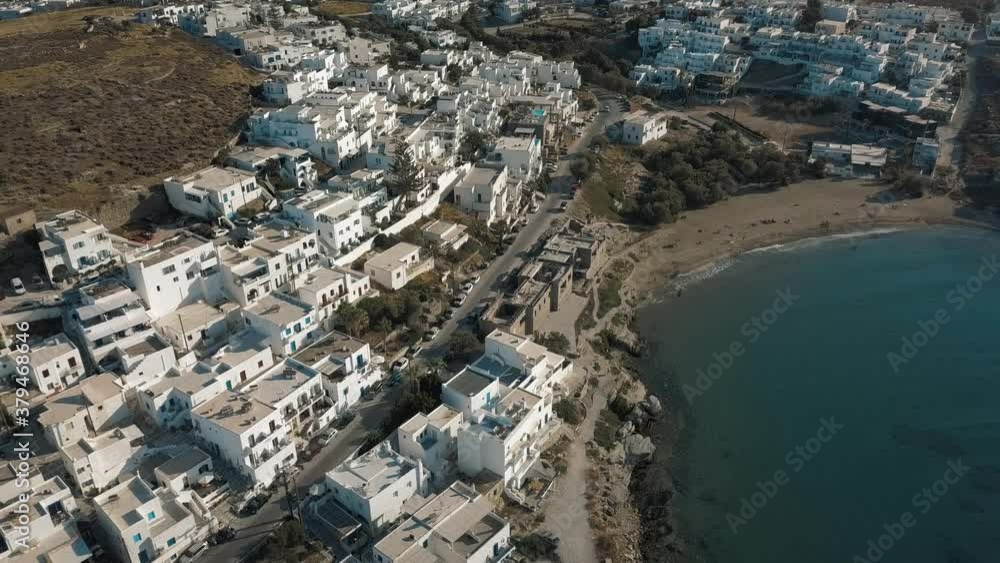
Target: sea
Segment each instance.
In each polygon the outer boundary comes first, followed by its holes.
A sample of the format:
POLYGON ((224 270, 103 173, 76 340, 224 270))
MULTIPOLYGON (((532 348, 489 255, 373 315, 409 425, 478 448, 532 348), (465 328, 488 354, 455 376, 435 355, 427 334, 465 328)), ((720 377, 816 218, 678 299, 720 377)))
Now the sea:
POLYGON ((673 533, 684 539, 682 553, 647 550, 647 561, 746 563, 1000 563, 1000 322, 1000 234, 978 229, 935 227, 813 239, 762 249, 667 283, 658 297, 639 311, 635 322, 649 349, 641 368, 648 390, 664 399, 670 416, 660 423, 680 430, 666 442, 669 432, 654 428, 660 447, 644 488, 672 489, 673 533))

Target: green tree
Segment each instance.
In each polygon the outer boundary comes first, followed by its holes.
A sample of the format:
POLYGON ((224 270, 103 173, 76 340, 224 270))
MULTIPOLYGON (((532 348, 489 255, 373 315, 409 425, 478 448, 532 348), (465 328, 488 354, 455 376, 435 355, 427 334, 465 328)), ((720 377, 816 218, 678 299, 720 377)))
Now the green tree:
POLYGON ((393 140, 395 151, 393 162, 390 168, 390 177, 387 184, 390 197, 400 196, 404 199, 420 187, 420 169, 413 156, 411 148, 399 134, 393 140))
POLYGON ((565 422, 571 425, 575 425, 581 423, 581 418, 576 403, 569 399, 563 398, 556 402, 553 406, 553 410, 557 416, 565 422))
POLYGON ((478 160, 482 150, 487 141, 487 137, 482 133, 478 131, 473 131, 464 135, 459 147, 459 156, 466 162, 473 162, 478 160))
POLYGON ((566 335, 560 332, 553 332, 549 333, 539 333, 535 338, 536 342, 540 345, 558 354, 563 355, 567 354, 570 350, 570 343, 566 335))
POLYGON ((337 308, 336 315, 337 322, 336 324, 352 336, 359 337, 367 331, 369 326, 369 317, 366 311, 350 303, 344 303, 337 308))
POLYGON ((449 360, 454 360, 469 361, 475 358, 481 351, 481 345, 478 339, 473 333, 467 330, 457 330, 450 335, 448 342, 446 356, 449 360))
POLYGON ((799 31, 813 32, 817 23, 822 20, 822 0, 807 0, 806 6, 803 11, 798 27, 799 31))

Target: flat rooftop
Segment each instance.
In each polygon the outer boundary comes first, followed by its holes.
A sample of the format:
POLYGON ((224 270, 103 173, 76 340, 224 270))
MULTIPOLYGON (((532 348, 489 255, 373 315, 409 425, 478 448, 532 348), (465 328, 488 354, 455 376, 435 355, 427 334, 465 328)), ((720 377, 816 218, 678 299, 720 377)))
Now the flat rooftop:
POLYGON ((284 223, 271 222, 257 227, 254 231, 257 237, 250 241, 250 245, 256 248, 275 254, 287 251, 291 246, 296 245, 313 233, 299 229, 284 223))
POLYGON ((322 365, 326 360, 339 364, 348 358, 363 351, 369 344, 339 331, 333 331, 321 339, 291 356, 296 361, 321 371, 322 365))
POLYGON ((486 167, 474 166, 459 182, 459 186, 468 186, 491 185, 501 173, 503 169, 498 169, 486 167))
POLYGON ((154 266, 180 255, 188 253, 211 243, 209 240, 192 233, 185 231, 162 242, 153 247, 148 251, 135 256, 131 263, 139 263, 145 268, 154 266))
POLYGON ((294 391, 316 379, 315 372, 309 372, 294 363, 281 362, 262 375, 250 381, 240 389, 244 393, 268 405, 274 406, 284 398, 288 396, 294 391))
POLYGON ((39 416, 39 422, 44 426, 50 426, 64 422, 75 416, 78 412, 92 406, 98 406, 110 398, 121 394, 122 390, 115 375, 104 373, 83 380, 79 383, 49 398, 43 405, 44 410, 39 416))
POLYGON ((245 311, 279 326, 285 326, 303 318, 312 312, 312 308, 306 304, 273 293, 260 298, 253 306, 245 309, 245 311))
POLYGON ((488 387, 494 380, 466 368, 449 380, 445 385, 450 389, 464 396, 468 397, 477 395, 488 387))
POLYGON ((190 470, 198 467, 202 464, 211 459, 209 454, 198 448, 193 446, 182 446, 182 451, 177 455, 156 468, 167 477, 171 479, 186 473, 190 470))
POLYGON ((240 182, 254 178, 256 174, 235 168, 210 166, 188 175, 172 179, 178 182, 186 184, 189 183, 196 187, 206 191, 219 191, 228 189, 240 182))
POLYGON ((381 269, 392 269, 399 265, 403 260, 415 252, 419 252, 421 247, 405 242, 401 242, 371 258, 366 262, 366 266, 370 264, 374 267, 381 269))
POLYGON ((260 421, 274 412, 274 408, 254 398, 249 397, 227 390, 218 396, 195 408, 192 413, 211 421, 215 424, 236 434, 242 434, 255 423, 260 421))
POLYGON ((106 514, 119 530, 124 530, 145 518, 145 515, 141 515, 136 511, 144 505, 154 500, 156 496, 147 484, 136 476, 94 498, 95 505, 106 514))
POLYGON ((406 458, 392 450, 387 442, 382 442, 370 451, 360 457, 345 462, 327 473, 327 479, 332 481, 347 489, 351 490, 363 498, 370 499, 414 469, 415 465, 406 458))

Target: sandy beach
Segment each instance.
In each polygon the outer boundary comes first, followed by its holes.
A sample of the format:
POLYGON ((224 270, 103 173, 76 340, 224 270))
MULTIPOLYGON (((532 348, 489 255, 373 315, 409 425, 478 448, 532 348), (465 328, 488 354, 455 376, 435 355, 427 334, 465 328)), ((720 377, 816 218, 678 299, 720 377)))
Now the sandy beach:
MULTIPOLYGON (((566 503, 585 497, 592 510, 580 510, 556 529, 570 541, 559 550, 574 560, 589 563, 609 554, 615 562, 640 560, 641 519, 629 499, 630 467, 607 461, 603 451, 593 454, 593 422, 617 388, 632 388, 636 400, 646 393, 635 373, 611 368, 623 364, 614 358, 603 355, 592 346, 592 339, 604 329, 611 329, 627 338, 636 338, 629 327, 613 323, 614 317, 632 319, 636 308, 662 288, 669 279, 758 248, 815 237, 875 231, 888 228, 917 228, 949 223, 997 229, 997 221, 989 211, 974 210, 944 195, 897 201, 887 195, 885 184, 854 180, 819 180, 809 181, 771 191, 739 195, 702 210, 689 211, 675 223, 650 231, 635 230, 619 224, 592 224, 606 235, 608 259, 595 277, 589 294, 599 300, 597 288, 615 260, 625 257, 636 265, 622 285, 622 304, 598 319, 593 312, 595 324, 577 334, 567 322, 560 323, 568 336, 575 336, 577 362, 593 383, 577 382, 588 391, 584 397, 587 409, 586 431, 575 436, 574 450, 590 443, 591 455, 584 456, 578 449, 568 474, 560 478, 546 512, 549 518, 568 512, 562 509, 566 503), (599 537, 621 537, 614 549, 581 550, 580 543, 591 539, 599 545, 599 537), (587 482, 596 477, 601 486, 587 482)), ((575 320, 582 312, 582 297, 572 316, 575 320)))
POLYGON ((736 256, 753 249, 807 238, 846 233, 860 233, 885 228, 913 228, 939 224, 959 224, 996 229, 996 219, 987 211, 974 210, 943 196, 924 197, 920 199, 893 201, 886 196, 886 185, 856 180, 818 180, 800 183, 769 192, 746 194, 731 198, 706 209, 687 212, 681 220, 646 235, 632 245, 632 252, 643 257, 625 285, 636 295, 662 287, 665 278, 692 271, 723 258, 736 256))

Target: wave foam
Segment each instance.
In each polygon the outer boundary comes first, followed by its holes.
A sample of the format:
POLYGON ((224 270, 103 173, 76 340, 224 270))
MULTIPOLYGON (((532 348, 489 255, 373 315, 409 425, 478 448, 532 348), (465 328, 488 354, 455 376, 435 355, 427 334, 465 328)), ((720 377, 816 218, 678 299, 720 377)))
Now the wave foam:
POLYGON ((844 240, 858 238, 870 238, 902 231, 906 229, 900 228, 882 228, 870 230, 846 233, 841 233, 801 239, 791 242, 771 245, 758 248, 747 251, 746 254, 766 252, 786 252, 814 246, 828 242, 839 240, 844 240))

